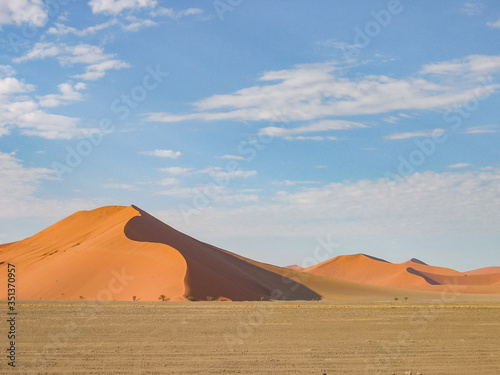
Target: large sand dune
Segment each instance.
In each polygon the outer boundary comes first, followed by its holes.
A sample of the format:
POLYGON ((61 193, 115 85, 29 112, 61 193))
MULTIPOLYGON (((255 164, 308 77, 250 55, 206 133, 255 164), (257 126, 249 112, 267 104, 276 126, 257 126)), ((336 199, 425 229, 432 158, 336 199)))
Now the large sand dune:
MULTIPOLYGON (((405 289, 405 295, 415 298, 434 298, 443 289, 435 289, 451 281, 462 291, 472 293, 500 293, 500 273, 486 271, 470 272, 466 276, 457 271, 427 265, 415 259, 402 264, 395 264, 362 254, 338 257, 307 269, 288 269, 254 261, 199 241, 176 230, 136 207, 111 206, 89 211, 79 212, 24 240, 0 246, 0 282, 5 283, 7 262, 16 264, 18 299, 67 300, 83 299, 124 300, 157 300, 161 294, 171 300, 184 300, 190 296, 202 300, 212 297, 216 299, 245 300, 273 299, 278 300, 310 300, 319 298, 344 301, 390 299, 401 294, 401 288, 405 289)), ((3 300, 7 297, 5 288, 0 295, 3 300)))

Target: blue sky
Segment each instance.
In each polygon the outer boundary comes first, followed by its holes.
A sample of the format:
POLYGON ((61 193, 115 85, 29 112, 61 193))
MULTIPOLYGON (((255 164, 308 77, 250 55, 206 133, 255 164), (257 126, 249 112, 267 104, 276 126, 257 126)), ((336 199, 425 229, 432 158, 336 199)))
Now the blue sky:
POLYGON ((500 264, 500 122, 499 118, 500 64, 500 4, 495 1, 359 1, 354 4, 336 1, 272 1, 52 0, 4 0, 0 6, 0 243, 25 238, 76 211, 107 205, 136 205, 187 234, 254 259, 279 265, 308 265, 336 255, 363 252, 399 263, 414 256, 430 263, 464 270, 500 264))

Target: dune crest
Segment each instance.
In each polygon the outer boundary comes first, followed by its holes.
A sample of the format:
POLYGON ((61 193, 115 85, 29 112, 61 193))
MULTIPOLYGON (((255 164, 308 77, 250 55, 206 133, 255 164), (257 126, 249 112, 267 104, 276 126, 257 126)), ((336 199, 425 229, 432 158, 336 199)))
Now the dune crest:
POLYGON ((499 267, 490 267, 464 273, 448 268, 433 266, 427 264, 415 258, 400 264, 393 263, 363 254, 342 255, 305 269, 300 270, 307 273, 355 282, 394 288, 406 288, 412 290, 442 290, 445 286, 450 286, 460 293, 500 293, 500 276, 499 267))

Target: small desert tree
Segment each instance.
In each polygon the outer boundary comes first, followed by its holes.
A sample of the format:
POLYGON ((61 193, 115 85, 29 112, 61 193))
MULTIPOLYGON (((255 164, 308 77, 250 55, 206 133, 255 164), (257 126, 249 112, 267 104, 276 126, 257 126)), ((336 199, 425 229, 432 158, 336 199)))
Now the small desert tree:
POLYGON ((211 296, 207 296, 207 301, 213 301, 214 299, 215 298, 211 296))
POLYGON ((166 296, 164 295, 160 295, 158 299, 163 300, 161 301, 165 301, 166 296))
POLYGON ((400 299, 397 297, 395 297, 394 300, 397 301, 400 299))

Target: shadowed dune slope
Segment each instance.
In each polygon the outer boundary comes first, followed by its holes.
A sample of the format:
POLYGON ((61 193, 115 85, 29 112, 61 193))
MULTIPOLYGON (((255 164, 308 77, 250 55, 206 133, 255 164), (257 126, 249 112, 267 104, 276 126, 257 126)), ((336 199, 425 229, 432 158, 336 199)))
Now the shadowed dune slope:
POLYGON ((292 290, 286 286, 293 283, 284 276, 261 267, 259 263, 234 254, 197 240, 182 233, 165 224, 139 208, 132 206, 141 214, 129 221, 125 227, 125 233, 128 238, 134 241, 164 244, 176 249, 186 261, 187 271, 185 280, 186 294, 199 299, 206 299, 207 295, 215 298, 224 297, 233 300, 259 300, 263 298, 272 298, 274 290, 282 291, 281 298, 286 299, 307 299, 320 298, 318 294, 302 285, 298 285, 292 290))

